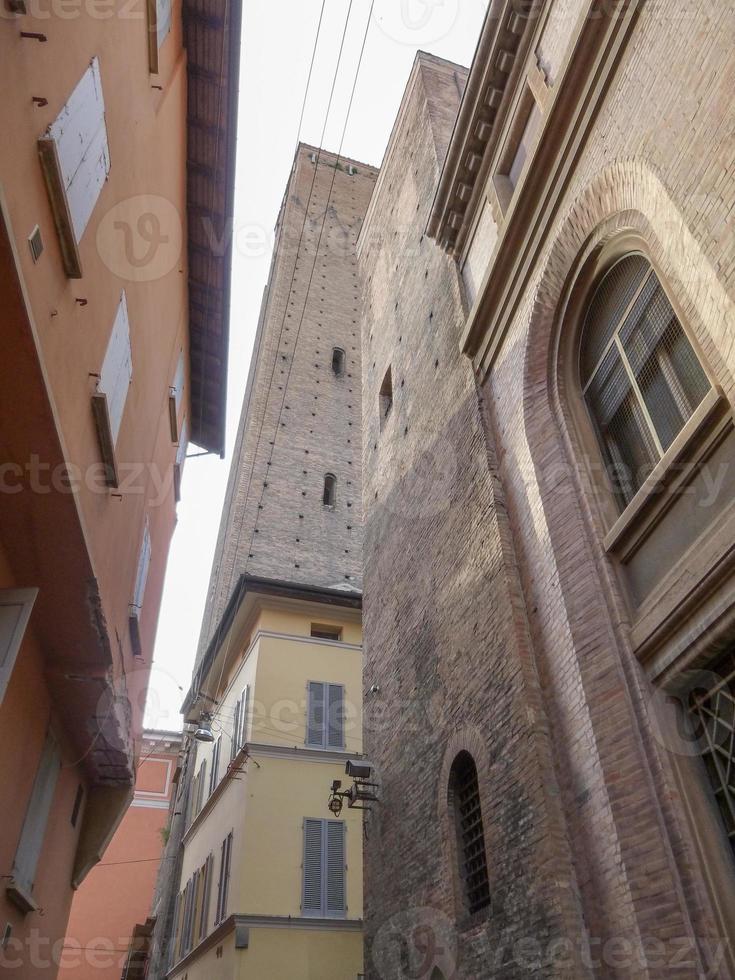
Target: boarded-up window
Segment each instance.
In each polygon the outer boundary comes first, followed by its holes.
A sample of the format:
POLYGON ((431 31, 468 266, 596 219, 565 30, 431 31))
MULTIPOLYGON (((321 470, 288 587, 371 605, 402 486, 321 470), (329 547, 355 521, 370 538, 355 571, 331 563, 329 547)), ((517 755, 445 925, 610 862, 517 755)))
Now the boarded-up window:
POLYGON ((307 708, 307 721, 306 744, 315 747, 338 749, 344 748, 344 689, 342 685, 310 681, 308 685, 307 708))
POLYGON ((106 470, 106 478, 109 485, 118 486, 115 447, 120 429, 132 375, 132 356, 128 312, 125 292, 123 291, 120 299, 92 404, 98 431, 101 453, 106 470))
POLYGON ((12 899, 28 911, 36 907, 31 898, 34 880, 43 844, 48 819, 61 766, 61 761, 58 744, 49 732, 43 749, 36 774, 12 868, 12 885, 8 890, 12 899))
POLYGON ((132 647, 136 656, 142 656, 142 646, 139 621, 144 599, 152 552, 150 532, 148 518, 146 517, 136 571, 136 578, 132 601, 129 607, 129 623, 132 647))
POLYGON ((2 702, 28 622, 38 592, 36 588, 18 590, 0 590, 0 703, 2 702))
POLYGON ((302 889, 302 911, 305 916, 322 917, 344 917, 346 913, 345 836, 345 824, 341 821, 311 818, 305 818, 304 823, 304 843, 302 889))
POLYGON ((177 443, 179 434, 178 423, 178 419, 183 397, 185 378, 185 360, 183 352, 181 352, 177 365, 175 374, 169 390, 169 417, 172 441, 177 443))
POLYGON ((81 265, 77 246, 82 237, 110 169, 110 158, 107 137, 99 61, 95 58, 73 91, 68 101, 44 137, 39 140, 39 150, 59 236, 67 274, 72 277, 81 277, 81 265))

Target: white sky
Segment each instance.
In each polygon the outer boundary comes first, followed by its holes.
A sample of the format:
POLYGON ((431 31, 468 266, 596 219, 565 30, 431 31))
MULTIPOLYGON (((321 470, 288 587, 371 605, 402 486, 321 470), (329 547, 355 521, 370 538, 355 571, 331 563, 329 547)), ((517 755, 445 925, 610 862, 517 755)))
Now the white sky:
MULTIPOLYGON (((176 529, 172 540, 155 647, 146 714, 147 727, 180 729, 179 706, 189 685, 231 457, 263 291, 268 272, 274 226, 291 167, 297 139, 299 118, 322 0, 245 0, 242 42, 231 311, 227 420, 227 455, 224 461, 210 456, 187 460, 176 529)), ((381 162, 417 48, 465 65, 470 64, 488 0, 375 0, 361 71, 345 137, 343 154, 376 166, 381 162)), ((319 145, 349 0, 327 0, 300 140, 319 145)), ((371 0, 352 0, 352 12, 324 142, 325 149, 338 150, 371 0)))

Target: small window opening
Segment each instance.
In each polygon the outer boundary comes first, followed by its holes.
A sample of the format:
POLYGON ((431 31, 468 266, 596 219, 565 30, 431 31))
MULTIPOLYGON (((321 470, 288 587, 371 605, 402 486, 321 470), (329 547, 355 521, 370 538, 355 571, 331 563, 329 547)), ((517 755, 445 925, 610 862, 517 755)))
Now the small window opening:
POLYGON ((389 414, 392 408, 393 402, 392 374, 390 366, 387 370, 381 385, 379 399, 380 407, 381 423, 389 414))
POLYGON ((465 906, 472 915, 490 904, 490 897, 484 833, 477 770, 472 755, 462 750, 455 759, 450 774, 449 797, 454 817, 460 878, 465 906))
POLYGON ((77 789, 73 805, 71 817, 71 823, 72 827, 76 827, 77 825, 83 799, 84 791, 82 785, 80 784, 77 789))
POLYGON ((333 641, 341 641, 342 637, 342 628, 333 625, 316 623, 311 623, 311 637, 333 641))
POLYGON ((344 375, 346 358, 345 352, 342 348, 334 347, 332 354, 332 360, 331 364, 333 373, 337 376, 344 375))
POLYGON ((327 507, 334 507, 336 502, 336 488, 337 482, 336 478, 333 474, 327 473, 324 478, 323 505, 327 507))

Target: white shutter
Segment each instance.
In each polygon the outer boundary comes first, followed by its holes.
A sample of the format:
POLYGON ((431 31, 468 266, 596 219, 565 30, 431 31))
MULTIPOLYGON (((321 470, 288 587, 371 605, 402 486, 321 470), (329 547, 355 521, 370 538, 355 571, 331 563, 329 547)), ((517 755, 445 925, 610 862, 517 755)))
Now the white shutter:
POLYGON ((321 682, 309 681, 308 685, 307 704, 307 724, 306 743, 311 746, 324 747, 325 693, 325 685, 321 682))
POLYGON ((135 586, 132 605, 138 611, 142 608, 150 565, 151 559, 151 542, 148 518, 146 516, 144 527, 143 536, 138 561, 135 586))
POLYGON ((75 238, 78 243, 84 232, 110 168, 110 161, 104 112, 104 103, 98 58, 94 58, 56 119, 49 128, 48 135, 56 144, 62 183, 65 190, 75 238))
POLYGON ((303 884, 302 895, 302 910, 304 915, 322 915, 322 819, 304 818, 303 884))
POLYGON ((43 749, 30 798, 27 806, 25 818, 13 865, 12 873, 14 882, 26 895, 30 896, 43 843, 48 818, 61 765, 61 760, 57 742, 49 732, 43 749))
POLYGON ((178 439, 178 417, 183 397, 185 378, 185 366, 184 353, 181 351, 174 377, 169 389, 169 418, 172 441, 176 442, 178 439))
POLYGON ((249 701, 249 685, 246 685, 242 692, 240 700, 241 707, 240 712, 238 743, 238 749, 242 748, 246 743, 248 736, 248 723, 249 701))
POLYGON ((326 740, 327 747, 340 749, 344 747, 344 689, 341 685, 327 684, 328 698, 327 697, 326 740))
POLYGON ((38 591, 37 587, 19 590, 0 590, 0 703, 2 702, 28 622, 38 591))
POLYGON ((346 910, 345 877, 345 824, 340 821, 324 820, 324 828, 326 833, 325 852, 325 876, 326 880, 325 913, 328 916, 344 915, 346 910))
POLYGON ((239 698, 234 707, 234 715, 233 724, 230 747, 230 757, 232 761, 239 750, 240 714, 241 716, 241 701, 239 698))
POLYGON ((132 359, 129 322, 125 291, 121 297, 101 371, 97 390, 106 396, 111 438, 113 447, 117 440, 132 375, 132 359))
POLYGON ((172 4, 171 0, 156 0, 156 12, 157 40, 158 48, 162 45, 171 28, 172 8, 172 4))

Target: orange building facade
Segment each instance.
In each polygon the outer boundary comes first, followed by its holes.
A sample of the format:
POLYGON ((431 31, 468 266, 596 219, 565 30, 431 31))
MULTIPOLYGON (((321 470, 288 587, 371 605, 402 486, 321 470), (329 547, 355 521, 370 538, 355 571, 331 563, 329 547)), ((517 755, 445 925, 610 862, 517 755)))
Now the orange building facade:
POLYGON ((134 797, 101 862, 93 869, 75 894, 58 976, 62 980, 118 980, 121 976, 134 977, 151 929, 148 925, 157 874, 163 852, 170 802, 176 791, 175 777, 182 734, 173 732, 145 731, 136 777, 134 797))
POLYGON ((0 970, 18 978, 53 977, 57 973, 73 892, 105 851, 133 796, 154 635, 187 446, 223 454, 230 250, 240 23, 240 5, 226 0, 160 0, 138 5, 5 0, 0 15, 3 144, 0 148, 0 780, 0 970))

